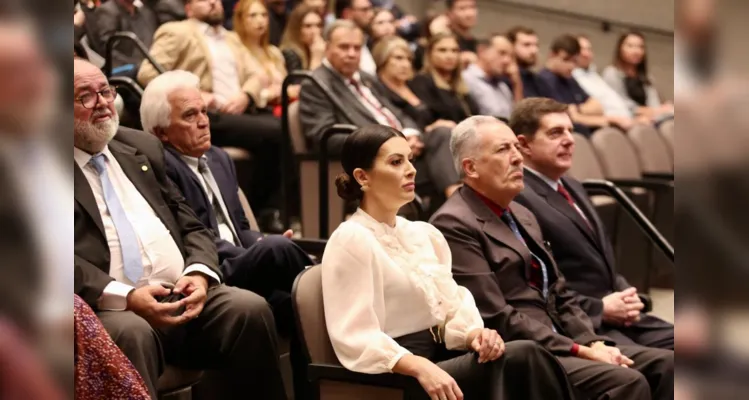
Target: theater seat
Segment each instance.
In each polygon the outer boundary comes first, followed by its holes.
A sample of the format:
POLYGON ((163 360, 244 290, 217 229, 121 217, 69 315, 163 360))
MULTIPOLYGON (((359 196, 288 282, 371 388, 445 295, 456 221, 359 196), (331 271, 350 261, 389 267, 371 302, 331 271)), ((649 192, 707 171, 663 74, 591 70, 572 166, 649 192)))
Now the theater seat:
POLYGON ((309 376, 312 386, 319 396, 313 396, 321 400, 405 400, 404 388, 418 383, 412 378, 395 374, 362 374, 350 371, 341 366, 332 347, 327 331, 324 314, 321 275, 322 266, 309 267, 297 277, 292 290, 293 304, 302 346, 309 364, 309 376))
POLYGON ((640 167, 643 173, 662 174, 673 174, 674 170, 672 155, 667 144, 657 130, 651 126, 637 124, 627 132, 627 135, 636 149, 640 163, 640 167))
POLYGON ((675 123, 673 119, 672 120, 664 121, 659 127, 659 132, 662 136, 668 145, 672 156, 672 160, 674 160, 674 152, 675 148, 674 139, 675 123))
POLYGON ((158 378, 157 387, 160 399, 167 396, 175 396, 183 392, 190 391, 191 387, 199 382, 203 375, 203 371, 197 370, 191 370, 179 368, 171 365, 167 365, 163 374, 158 378))
POLYGON ((239 188, 238 191, 239 198, 244 212, 248 220, 250 225, 250 229, 254 231, 260 231, 258 224, 255 217, 248 200, 241 188, 239 188))

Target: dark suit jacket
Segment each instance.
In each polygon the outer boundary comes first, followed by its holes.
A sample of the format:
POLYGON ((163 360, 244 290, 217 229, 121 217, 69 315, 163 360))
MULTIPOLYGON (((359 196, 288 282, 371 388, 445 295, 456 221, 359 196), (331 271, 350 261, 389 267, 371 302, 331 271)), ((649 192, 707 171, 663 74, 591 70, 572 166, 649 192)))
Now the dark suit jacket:
MULTIPOLYGON (((137 8, 134 17, 121 5, 116 1, 112 0, 101 4, 96 10, 95 14, 96 30, 95 34, 89 33, 89 40, 95 41, 103 56, 106 44, 113 34, 120 31, 132 31, 142 43, 149 49, 153 41, 154 34, 159 26, 159 20, 156 12, 147 4, 137 8)), ((135 44, 130 41, 120 41, 113 49, 113 67, 129 64, 139 65, 144 57, 136 48, 135 44)))
POLYGON ((579 182, 569 177, 562 178, 562 183, 586 216, 595 232, 591 232, 586 223, 576 210, 568 204, 562 195, 552 189, 547 183, 530 171, 525 170, 525 189, 515 200, 531 210, 540 223, 544 238, 549 241, 559 268, 566 277, 569 288, 580 294, 581 305, 593 322, 594 327, 598 329, 602 323, 603 307, 602 298, 610 293, 623 290, 631 286, 624 277, 616 273, 614 251, 606 235, 603 224, 586 194, 585 190, 579 182))
POLYGON ((546 248, 538 223, 532 213, 517 203, 511 203, 510 209, 524 236, 533 238, 527 243, 535 255, 542 259, 549 271, 549 298, 544 299, 540 290, 529 285, 531 262, 531 254, 529 250, 471 188, 464 186, 450 198, 433 216, 430 222, 445 235, 453 257, 453 274, 457 282, 471 291, 487 327, 497 330, 506 341, 525 339, 534 340, 556 355, 569 355, 574 343, 586 345, 592 342, 601 340, 613 344, 610 339, 596 334, 590 320, 578 304, 575 294, 566 289, 564 279, 546 248), (559 333, 552 332, 553 324, 559 333))
MULTIPOLYGON (((116 136, 109 144, 109 149, 129 179, 153 209, 169 231, 185 259, 185 267, 198 263, 203 264, 215 271, 217 275, 221 277, 212 233, 202 225, 175 186, 168 179, 165 171, 164 152, 159 140, 152 135, 126 128, 120 127, 116 136)), ((74 257, 75 277, 74 282, 75 292, 94 308, 105 287, 114 279, 109 276, 110 255, 101 217, 91 188, 82 171, 74 161, 74 195, 75 199, 74 220, 74 257)))
POLYGON ((213 146, 206 152, 207 163, 217 183, 232 223, 237 231, 242 247, 237 246, 219 237, 217 220, 212 207, 200 182, 190 168, 183 160, 180 153, 168 144, 165 148, 166 174, 176 185, 185 197, 187 203, 206 227, 210 227, 215 235, 215 242, 219 255, 219 261, 239 255, 247 248, 256 242, 258 238, 262 236, 259 232, 252 231, 241 204, 238 194, 238 186, 234 164, 226 152, 217 147, 213 146))
MULTIPOLYGON (((320 141, 326 129, 335 124, 351 124, 359 127, 378 123, 376 119, 348 88, 341 77, 335 72, 322 65, 312 73, 330 93, 335 98, 329 99, 322 91, 309 81, 303 82, 300 97, 300 116, 302 126, 310 146, 317 150, 320 141)), ((390 110, 405 128, 419 129, 417 123, 405 115, 393 105, 389 101, 377 79, 361 71, 361 78, 362 84, 368 87, 384 107, 390 110)), ((339 154, 346 137, 342 135, 336 135, 329 140, 328 144, 330 154, 339 154)))

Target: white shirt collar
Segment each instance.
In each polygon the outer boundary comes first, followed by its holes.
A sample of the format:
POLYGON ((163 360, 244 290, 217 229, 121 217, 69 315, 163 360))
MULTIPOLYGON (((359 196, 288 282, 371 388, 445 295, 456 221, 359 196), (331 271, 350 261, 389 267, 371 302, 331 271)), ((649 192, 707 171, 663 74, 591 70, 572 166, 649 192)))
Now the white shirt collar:
MULTIPOLYGON (((86 152, 74 146, 74 157, 75 161, 81 169, 85 168, 93 156, 93 155, 86 152)), ((103 154, 107 157, 108 160, 110 160, 114 157, 112 156, 107 144, 101 152, 103 154)))
POLYGON ((356 82, 360 84, 361 82, 361 77, 359 71, 355 72, 352 77, 350 79, 345 77, 337 71, 327 59, 328 58, 323 58, 322 63, 323 67, 324 66, 334 73, 348 85, 350 84, 350 80, 354 80, 356 82))
POLYGON ((537 171, 536 171, 526 165, 523 167, 532 173, 537 176, 550 186, 554 191, 557 191, 560 184, 560 181, 555 181, 549 178, 537 171))

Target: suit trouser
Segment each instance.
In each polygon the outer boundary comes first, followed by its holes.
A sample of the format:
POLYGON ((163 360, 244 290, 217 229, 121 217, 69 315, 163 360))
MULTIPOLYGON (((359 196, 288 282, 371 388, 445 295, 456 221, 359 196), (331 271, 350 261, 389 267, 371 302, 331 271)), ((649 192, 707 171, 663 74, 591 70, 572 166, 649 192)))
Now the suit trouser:
POLYGON ((634 345, 671 350, 674 350, 674 327, 673 325, 654 316, 646 314, 641 314, 641 320, 629 327, 611 327, 604 325, 600 327, 597 331, 600 335, 612 338, 617 343, 623 345, 634 345))
POLYGON ((634 365, 629 368, 573 357, 557 357, 567 371, 568 377, 577 390, 591 400, 601 399, 616 400, 649 400, 670 400, 674 398, 674 352, 670 350, 648 348, 641 346, 617 346, 622 353, 634 361, 634 365))
POLYGON ((277 329, 279 334, 290 339, 290 360, 292 364, 295 391, 297 400, 303 400, 303 395, 309 391, 306 375, 307 362, 302 352, 295 326, 295 321, 292 308, 291 289, 296 276, 308 266, 314 263, 302 249, 290 240, 280 235, 270 235, 246 249, 234 248, 234 257, 224 259, 224 251, 219 251, 219 258, 223 260, 220 267, 227 284, 249 290, 265 298, 272 307, 277 329))
MULTIPOLYGON (((573 399, 573 390, 562 367, 553 355, 534 342, 525 340, 507 342, 505 353, 495 361, 480 364, 476 353, 466 353, 446 350, 443 344, 434 343, 430 331, 423 331, 395 339, 399 344, 415 354, 429 359, 455 379, 466 400, 494 400, 515 399, 536 400, 557 399, 562 400, 573 399)), ((407 390, 409 399, 430 399, 418 382, 414 382, 414 386, 407 390)))
POLYGON ((214 376, 222 383, 214 385, 221 393, 215 393, 215 398, 226 399, 246 399, 249 393, 263 399, 286 399, 279 364, 276 333, 273 316, 266 302, 260 297, 248 291, 217 284, 208 290, 208 296, 201 314, 195 319, 179 326, 164 329, 154 328, 141 317, 130 311, 101 311, 96 314, 116 344, 130 360, 144 379, 153 399, 157 398, 156 384, 167 363, 189 369, 203 369, 214 370, 216 374, 207 374, 208 378, 214 376))

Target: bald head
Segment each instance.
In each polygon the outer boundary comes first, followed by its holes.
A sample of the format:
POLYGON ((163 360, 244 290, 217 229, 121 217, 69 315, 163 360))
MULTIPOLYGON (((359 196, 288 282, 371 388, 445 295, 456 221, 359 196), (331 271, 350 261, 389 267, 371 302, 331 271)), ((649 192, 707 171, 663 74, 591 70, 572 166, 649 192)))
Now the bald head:
POLYGON ((119 126, 119 120, 114 105, 115 89, 110 86, 104 74, 95 66, 89 62, 81 59, 74 59, 74 146, 92 154, 101 151, 116 133, 119 126))

